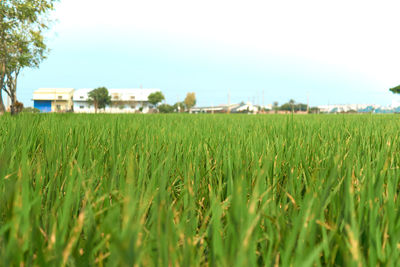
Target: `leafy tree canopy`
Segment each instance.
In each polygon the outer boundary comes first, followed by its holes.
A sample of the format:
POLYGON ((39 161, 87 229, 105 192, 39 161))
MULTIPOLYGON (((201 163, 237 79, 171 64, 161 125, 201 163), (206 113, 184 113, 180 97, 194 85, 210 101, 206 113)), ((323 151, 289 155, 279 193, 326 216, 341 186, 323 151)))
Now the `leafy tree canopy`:
POLYGON ((176 110, 178 112, 184 112, 185 108, 185 103, 183 102, 178 102, 173 105, 174 110, 176 110))
POLYGON ((187 95, 184 101, 185 105, 187 108, 188 109, 189 109, 195 106, 196 102, 196 96, 194 92, 189 92, 191 93, 187 93, 187 95))
POLYGON ((93 90, 88 93, 89 99, 89 104, 93 104, 95 108, 95 112, 97 113, 97 109, 103 109, 108 105, 111 103, 111 97, 108 92, 108 89, 105 87, 100 87, 93 90))
POLYGON ((161 94, 163 93, 159 91, 157 92, 151 93, 148 97, 148 99, 149 103, 153 105, 153 106, 157 106, 157 104, 164 100, 165 100, 165 98, 163 94, 161 94))
POLYGON ((55 0, 9 0, 7 1, 0 1, 0 113, 4 111, 4 106, 1 96, 1 92, 4 91, 11 97, 11 111, 12 115, 16 111, 17 105, 16 93, 17 79, 21 70, 27 67, 38 67, 41 62, 45 58, 48 51, 43 35, 50 22, 48 18, 49 11, 53 10, 55 0))
POLYGON ((160 113, 173 113, 174 111, 174 106, 172 106, 168 104, 162 104, 158 106, 158 109, 160 113))
POLYGON ((393 93, 398 94, 400 94, 400 85, 393 88, 388 89, 393 93))
POLYGON ((279 110, 286 111, 307 111, 307 104, 300 103, 296 103, 292 98, 289 102, 284 104, 279 107, 279 110))

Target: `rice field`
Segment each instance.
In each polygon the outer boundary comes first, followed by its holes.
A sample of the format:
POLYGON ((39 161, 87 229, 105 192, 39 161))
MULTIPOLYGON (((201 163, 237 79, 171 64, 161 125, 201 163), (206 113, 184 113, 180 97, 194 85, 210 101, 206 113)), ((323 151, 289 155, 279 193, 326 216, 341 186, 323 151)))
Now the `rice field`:
POLYGON ((399 197, 400 157, 400 117, 393 115, 179 115, 96 115, 58 114, 42 115, 22 114, 14 118, 7 116, 0 117, 0 266, 296 266, 396 266, 400 261, 400 201, 399 197))

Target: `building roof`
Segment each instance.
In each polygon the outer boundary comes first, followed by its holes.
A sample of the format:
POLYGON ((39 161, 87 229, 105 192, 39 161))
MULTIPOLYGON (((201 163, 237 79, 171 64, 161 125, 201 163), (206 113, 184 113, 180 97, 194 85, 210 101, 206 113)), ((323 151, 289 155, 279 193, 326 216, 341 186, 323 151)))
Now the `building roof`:
POLYGON ((35 91, 34 90, 34 94, 38 94, 42 93, 46 94, 51 93, 56 93, 60 94, 65 93, 71 93, 76 89, 72 88, 40 88, 35 91))
POLYGON ((70 99, 74 91, 74 88, 41 88, 33 92, 33 100, 57 100, 61 98, 61 99, 66 100, 70 99))
POLYGON ((220 111, 226 111, 229 109, 231 110, 236 108, 240 106, 240 104, 234 104, 228 105, 224 104, 222 105, 215 106, 203 107, 197 107, 191 108, 191 111, 194 112, 203 112, 220 111))
POLYGON ((246 111, 253 112, 258 110, 258 108, 249 102, 246 104, 242 104, 238 106, 233 108, 231 111, 232 112, 242 112, 246 111))

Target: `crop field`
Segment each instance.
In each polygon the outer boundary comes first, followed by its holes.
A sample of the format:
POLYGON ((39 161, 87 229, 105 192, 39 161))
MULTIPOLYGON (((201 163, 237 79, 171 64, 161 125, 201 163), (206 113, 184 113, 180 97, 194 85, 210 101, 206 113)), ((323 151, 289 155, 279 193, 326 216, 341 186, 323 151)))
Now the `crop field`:
POLYGON ((22 114, 14 118, 7 116, 0 117, 0 266, 250 266, 374 266, 378 265, 393 266, 400 262, 400 201, 399 197, 400 159, 400 117, 393 115, 190 115, 132 115, 22 114))

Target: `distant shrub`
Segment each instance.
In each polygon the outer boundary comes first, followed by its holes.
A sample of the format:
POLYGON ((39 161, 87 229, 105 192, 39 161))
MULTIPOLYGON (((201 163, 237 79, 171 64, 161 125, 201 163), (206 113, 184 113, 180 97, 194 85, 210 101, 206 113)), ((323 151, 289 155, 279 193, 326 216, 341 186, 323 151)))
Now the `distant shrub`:
POLYGON ((23 108, 22 112, 27 113, 40 113, 40 110, 36 108, 32 107, 26 107, 28 108, 23 108))
POLYGON ((170 105, 166 104, 162 104, 158 106, 158 109, 160 113, 173 113, 174 111, 174 107, 170 105))
POLYGON ((24 107, 23 103, 22 103, 18 101, 17 100, 14 106, 15 108, 15 112, 18 113, 22 112, 24 108, 24 107))

